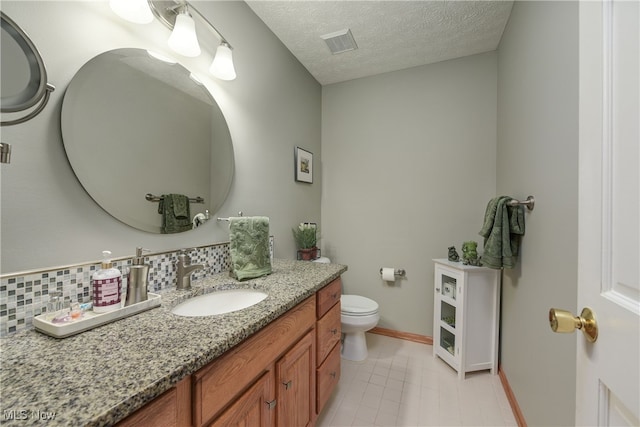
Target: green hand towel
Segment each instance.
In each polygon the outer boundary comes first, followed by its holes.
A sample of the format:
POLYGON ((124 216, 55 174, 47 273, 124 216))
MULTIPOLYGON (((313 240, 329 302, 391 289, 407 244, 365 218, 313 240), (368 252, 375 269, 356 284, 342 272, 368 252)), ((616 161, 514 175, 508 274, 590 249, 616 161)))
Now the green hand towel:
POLYGON ((188 196, 177 194, 170 195, 173 202, 173 214, 176 219, 186 219, 190 220, 190 204, 188 196))
POLYGON ((522 206, 509 206, 508 203, 513 198, 506 196, 501 196, 490 200, 486 208, 483 226, 479 234, 485 238, 484 243, 484 252, 482 256, 482 264, 491 268, 514 268, 518 258, 520 239, 525 232, 524 217, 524 210, 522 206))
POLYGON ((187 196, 179 194, 167 194, 161 196, 158 209, 158 213, 162 215, 162 221, 161 232, 164 234, 178 233, 192 229, 192 224, 190 216, 190 209, 189 200, 187 196))
POLYGON ((230 221, 230 251, 232 267, 232 274, 239 280, 255 278, 270 274, 272 270, 270 258, 269 243, 269 217, 233 217, 229 219, 230 221))

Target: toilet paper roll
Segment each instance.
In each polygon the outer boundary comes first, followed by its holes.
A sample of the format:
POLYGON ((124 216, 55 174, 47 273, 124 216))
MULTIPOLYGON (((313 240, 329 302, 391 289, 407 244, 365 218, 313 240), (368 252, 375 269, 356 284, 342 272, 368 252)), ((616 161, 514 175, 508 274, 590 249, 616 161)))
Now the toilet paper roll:
POLYGON ((382 271, 382 276, 383 280, 388 281, 395 281, 395 268, 383 268, 382 271))

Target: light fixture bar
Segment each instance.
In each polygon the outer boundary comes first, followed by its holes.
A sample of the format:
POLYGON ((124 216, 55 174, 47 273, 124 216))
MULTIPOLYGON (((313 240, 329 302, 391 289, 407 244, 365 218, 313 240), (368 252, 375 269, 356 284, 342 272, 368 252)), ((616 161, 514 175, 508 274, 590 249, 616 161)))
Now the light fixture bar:
POLYGON ((170 47, 175 51, 186 56, 196 56, 200 54, 200 50, 195 32, 194 21, 189 11, 193 11, 205 25, 221 40, 217 48, 209 72, 219 79, 226 80, 234 80, 236 76, 232 55, 232 46, 203 14, 185 0, 147 0, 152 13, 166 26, 173 31, 169 41, 170 47))
POLYGON ((173 30, 177 16, 184 7, 187 7, 190 12, 194 12, 210 29, 220 39, 221 43, 225 43, 230 49, 234 49, 232 47, 223 35, 216 29, 214 25, 210 23, 206 17, 191 4, 186 1, 164 0, 148 0, 149 5, 153 14, 166 26, 171 30, 173 30))

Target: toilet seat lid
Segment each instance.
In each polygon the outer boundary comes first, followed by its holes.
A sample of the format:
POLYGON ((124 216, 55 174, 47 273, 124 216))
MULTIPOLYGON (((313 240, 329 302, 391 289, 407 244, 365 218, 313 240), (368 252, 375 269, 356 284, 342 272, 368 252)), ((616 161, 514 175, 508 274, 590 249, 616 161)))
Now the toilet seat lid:
POLYGON ((353 315, 366 315, 374 313, 378 311, 379 305, 374 301, 368 298, 362 296, 356 295, 342 295, 340 300, 341 302, 341 312, 346 314, 353 315))

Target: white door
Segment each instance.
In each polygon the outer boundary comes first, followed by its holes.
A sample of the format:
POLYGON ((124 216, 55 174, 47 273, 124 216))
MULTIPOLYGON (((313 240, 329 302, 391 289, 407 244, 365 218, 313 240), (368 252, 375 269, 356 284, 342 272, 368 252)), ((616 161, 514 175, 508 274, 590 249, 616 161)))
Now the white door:
POLYGON ((640 193, 640 131, 640 83, 640 2, 636 0, 618 1, 581 1, 579 16, 579 108, 579 203, 578 308, 590 307, 596 315, 599 329, 597 341, 590 344, 579 332, 577 351, 577 393, 576 424, 581 425, 640 425, 640 193))

